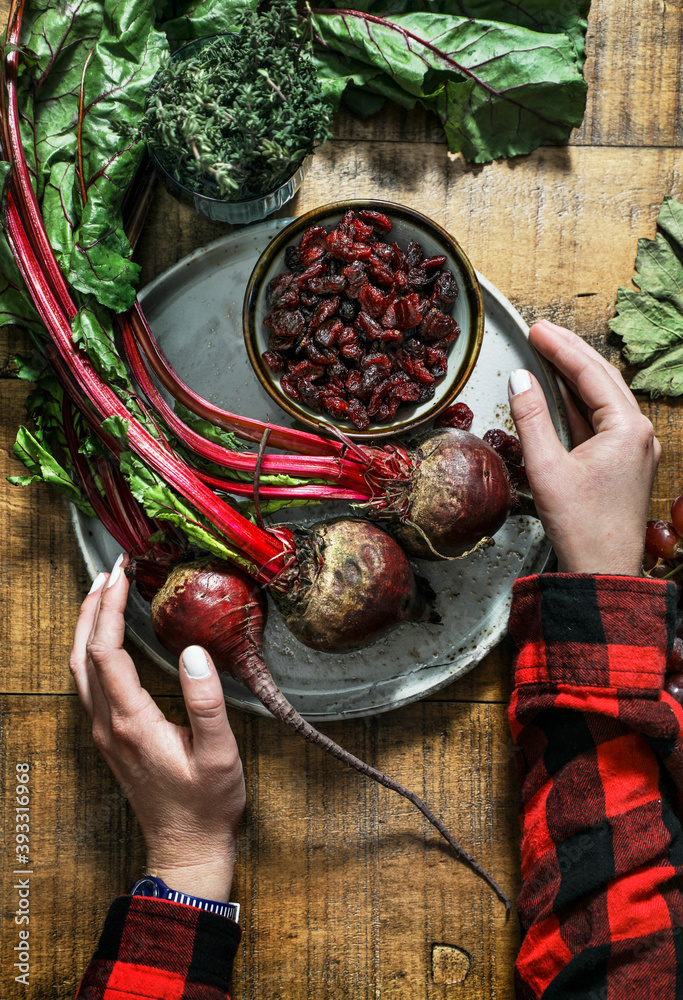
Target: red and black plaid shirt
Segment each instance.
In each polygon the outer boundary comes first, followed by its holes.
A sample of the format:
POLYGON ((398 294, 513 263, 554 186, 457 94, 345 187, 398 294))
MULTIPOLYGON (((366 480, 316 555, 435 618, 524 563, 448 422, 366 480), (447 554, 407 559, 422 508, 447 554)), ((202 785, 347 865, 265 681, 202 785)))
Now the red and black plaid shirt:
POLYGON ((514 973, 518 1000, 676 1000, 683 997, 683 833, 677 813, 683 788, 683 709, 662 691, 667 653, 675 635, 675 588, 660 581, 639 578, 548 575, 517 581, 509 629, 515 652, 515 686, 508 717, 516 746, 521 797, 523 886, 517 904, 524 937, 514 973))
MULTIPOLYGON (((683 711, 662 689, 667 651, 674 637, 675 588, 660 581, 630 578, 550 575, 519 580, 515 586, 509 632, 515 649, 515 688, 508 713, 517 755, 522 804, 522 887, 517 906, 524 936, 515 971, 515 988, 519 1000, 683 1000, 683 832, 676 811, 683 788, 683 711)), ((238 926, 227 919, 186 906, 152 899, 120 897, 111 906, 98 948, 80 986, 78 1000, 126 1000, 131 997, 171 1000, 225 1000, 240 933, 238 926)))
POLYGON ((233 961, 241 936, 240 927, 231 920, 194 907, 154 898, 123 896, 117 898, 110 907, 98 947, 82 980, 77 995, 78 1000, 126 1000, 130 998, 156 1000, 224 1000, 228 998, 233 961))

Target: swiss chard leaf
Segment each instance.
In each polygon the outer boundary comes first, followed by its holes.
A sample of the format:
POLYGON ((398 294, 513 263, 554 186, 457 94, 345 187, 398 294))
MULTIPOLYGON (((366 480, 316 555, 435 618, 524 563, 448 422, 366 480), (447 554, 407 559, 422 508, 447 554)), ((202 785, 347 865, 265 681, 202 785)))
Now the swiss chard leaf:
POLYGON ((45 447, 40 433, 31 433, 26 427, 20 427, 14 447, 14 454, 22 461, 31 475, 7 477, 10 484, 23 486, 39 481, 47 482, 64 494, 86 515, 94 517, 94 513, 80 485, 58 461, 50 449, 45 447))
POLYGON ((319 72, 323 89, 331 102, 338 98, 342 80, 339 64, 329 59, 331 52, 351 61, 355 76, 360 76, 358 62, 370 67, 363 84, 379 94, 384 80, 387 92, 401 90, 408 106, 418 100, 441 116, 451 152, 462 151, 468 160, 483 163, 499 157, 528 153, 544 141, 558 143, 567 139, 572 129, 581 123, 585 106, 586 87, 572 42, 567 35, 534 31, 511 24, 426 13, 406 14, 378 22, 341 11, 335 15, 315 15, 313 22, 319 45, 319 72))
POLYGON ((464 17, 503 22, 528 28, 534 31, 553 33, 565 32, 569 35, 580 58, 584 55, 584 44, 590 0, 565 0, 559 5, 556 0, 455 0, 398 0, 361 0, 355 3, 348 3, 344 0, 334 0, 337 7, 354 9, 387 16, 422 11, 441 14, 457 14, 464 17))
POLYGON ((683 205, 670 196, 662 204, 657 222, 661 231, 652 239, 639 239, 633 281, 639 290, 620 288, 617 293, 617 315, 610 323, 611 328, 623 341, 622 351, 628 362, 643 367, 630 384, 635 391, 649 392, 653 397, 683 395, 683 205))
POLYGON ((167 521, 177 526, 188 537, 190 541, 201 549, 244 566, 247 571, 255 572, 255 567, 237 553, 233 551, 226 539, 195 510, 187 504, 148 467, 131 452, 123 452, 120 457, 121 468, 127 480, 134 497, 140 502, 149 516, 157 520, 167 521))
POLYGON ((34 154, 31 165, 50 240, 69 285, 93 296, 102 304, 118 312, 133 304, 139 267, 130 260, 130 246, 122 228, 121 207, 124 195, 141 161, 145 148, 138 129, 148 86, 169 50, 164 34, 155 28, 153 6, 146 0, 107 0, 96 4, 81 0, 34 0, 26 9, 22 36, 35 58, 21 69, 19 94, 25 148, 34 154))

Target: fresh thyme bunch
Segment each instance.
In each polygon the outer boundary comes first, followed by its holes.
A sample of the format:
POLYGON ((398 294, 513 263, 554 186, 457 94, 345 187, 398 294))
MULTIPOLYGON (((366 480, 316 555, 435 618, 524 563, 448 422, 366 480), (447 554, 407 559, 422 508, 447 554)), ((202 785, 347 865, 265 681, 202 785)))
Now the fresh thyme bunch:
POLYGON ((174 58, 157 75, 151 87, 143 129, 158 159, 172 177, 198 194, 230 201, 240 201, 264 195, 286 181, 298 168, 308 153, 330 136, 331 107, 323 100, 311 57, 310 42, 304 41, 304 25, 291 1, 275 3, 267 13, 244 12, 238 19, 235 32, 192 44, 174 58))

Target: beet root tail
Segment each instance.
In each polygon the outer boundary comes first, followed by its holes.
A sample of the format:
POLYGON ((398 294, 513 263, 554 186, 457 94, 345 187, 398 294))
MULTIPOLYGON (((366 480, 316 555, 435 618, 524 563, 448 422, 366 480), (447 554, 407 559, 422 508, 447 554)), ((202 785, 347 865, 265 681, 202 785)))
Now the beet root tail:
POLYGON ((486 882, 505 906, 507 917, 511 907, 510 900, 495 880, 457 841, 421 798, 398 782, 353 755, 316 729, 302 717, 283 695, 273 680, 264 662, 256 654, 250 658, 250 669, 240 672, 240 679, 273 715, 313 744, 319 747, 361 774, 396 792, 412 803, 439 832, 453 850, 456 856, 478 876, 486 882))

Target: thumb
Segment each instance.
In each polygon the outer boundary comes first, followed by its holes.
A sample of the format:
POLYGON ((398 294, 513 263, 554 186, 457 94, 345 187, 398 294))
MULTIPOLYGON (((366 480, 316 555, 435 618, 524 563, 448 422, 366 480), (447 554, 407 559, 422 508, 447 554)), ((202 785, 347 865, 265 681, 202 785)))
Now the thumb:
POLYGON ((186 648, 181 654, 179 675, 185 703, 192 731, 196 754, 211 753, 214 748, 219 747, 224 751, 235 742, 228 720, 223 690, 218 673, 209 654, 202 647, 194 645, 186 648))
POLYGON ((544 394, 538 382, 531 373, 521 368, 511 372, 509 380, 508 390, 511 413, 518 433, 532 490, 534 486, 534 476, 544 477, 554 464, 562 460, 567 455, 558 437, 553 424, 544 394))

